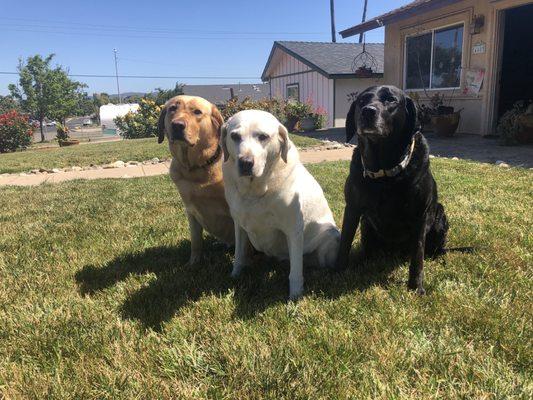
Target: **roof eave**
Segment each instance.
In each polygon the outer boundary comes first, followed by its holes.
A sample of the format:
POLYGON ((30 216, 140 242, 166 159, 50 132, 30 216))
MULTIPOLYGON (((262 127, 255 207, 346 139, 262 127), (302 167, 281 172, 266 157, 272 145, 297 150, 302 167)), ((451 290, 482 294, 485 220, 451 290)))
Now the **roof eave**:
POLYGON ((399 10, 395 13, 389 15, 385 14, 355 26, 349 28, 339 32, 342 37, 345 38, 366 32, 395 22, 403 20, 421 13, 426 13, 445 6, 459 2, 460 0, 435 0, 403 10, 399 10))

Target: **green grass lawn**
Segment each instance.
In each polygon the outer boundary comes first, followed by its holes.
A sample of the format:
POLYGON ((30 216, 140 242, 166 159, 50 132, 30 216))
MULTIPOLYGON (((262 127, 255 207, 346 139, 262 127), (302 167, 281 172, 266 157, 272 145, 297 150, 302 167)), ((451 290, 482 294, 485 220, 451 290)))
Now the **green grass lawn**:
MULTIPOLYGON (((32 169, 45 168, 45 169, 60 168, 72 166, 87 166, 91 164, 98 165, 110 163, 119 160, 126 162, 131 160, 142 161, 154 158, 165 158, 170 157, 167 143, 158 144, 156 137, 147 139, 125 140, 117 142, 97 143, 60 148, 56 147, 44 149, 36 149, 12 153, 0 154, 0 173, 26 172, 32 169)), ((319 140, 291 133, 291 139, 297 147, 306 147, 320 144, 319 140)))
MULTIPOLYGON (((407 262, 384 258, 337 275, 318 270, 306 270, 306 294, 298 304, 288 303, 288 265, 263 258, 235 282, 229 278, 232 256, 209 239, 204 266, 184 267, 189 251, 187 222, 176 190, 167 176, 126 180, 75 181, 52 186, 0 188, 0 398, 62 398, 105 399, 157 398, 280 399, 443 399, 530 399, 533 395, 532 370, 532 305, 533 269, 531 172, 460 161, 434 159, 433 170, 451 223, 450 246, 475 246, 475 254, 452 253, 438 259, 426 261, 426 296, 418 297, 406 289, 407 262)), ((308 166, 323 187, 337 221, 341 222, 343 206, 342 186, 348 171, 347 161, 308 166)))

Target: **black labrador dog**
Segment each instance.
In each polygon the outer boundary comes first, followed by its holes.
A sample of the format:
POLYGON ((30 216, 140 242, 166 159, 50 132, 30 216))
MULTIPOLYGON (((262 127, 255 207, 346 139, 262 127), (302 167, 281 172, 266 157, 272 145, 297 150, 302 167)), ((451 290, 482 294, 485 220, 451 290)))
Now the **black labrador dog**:
POLYGON ((358 145, 354 151, 345 188, 345 207, 340 246, 336 266, 339 271, 347 267, 352 243, 359 222, 361 222, 361 241, 363 257, 368 257, 379 251, 410 253, 410 262, 408 287, 424 295, 423 278, 423 264, 425 255, 434 256, 444 253, 448 224, 443 206, 438 202, 437 186, 429 167, 429 149, 426 139, 417 129, 416 109, 412 100, 395 86, 374 86, 363 91, 351 105, 346 121, 346 138, 348 142, 357 133, 358 145))

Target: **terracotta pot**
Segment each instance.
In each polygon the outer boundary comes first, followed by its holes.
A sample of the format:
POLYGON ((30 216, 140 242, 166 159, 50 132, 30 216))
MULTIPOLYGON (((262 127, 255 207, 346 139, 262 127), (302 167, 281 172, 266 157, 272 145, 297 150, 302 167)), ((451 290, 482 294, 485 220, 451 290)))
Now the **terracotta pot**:
POLYGON ((78 145, 80 142, 79 140, 73 139, 69 139, 67 140, 59 141, 59 146, 62 147, 70 146, 74 145, 78 145))
POLYGON ((431 123, 435 132, 438 136, 449 137, 453 136, 457 129, 460 121, 460 112, 456 112, 452 114, 440 115, 433 115, 431 118, 431 123))
POLYGON ((522 115, 519 119, 519 129, 515 137, 518 143, 523 144, 528 144, 533 143, 533 115, 522 115))
POLYGON ((305 132, 313 131, 315 128, 315 121, 313 117, 307 117, 300 120, 300 125, 301 129, 305 132))

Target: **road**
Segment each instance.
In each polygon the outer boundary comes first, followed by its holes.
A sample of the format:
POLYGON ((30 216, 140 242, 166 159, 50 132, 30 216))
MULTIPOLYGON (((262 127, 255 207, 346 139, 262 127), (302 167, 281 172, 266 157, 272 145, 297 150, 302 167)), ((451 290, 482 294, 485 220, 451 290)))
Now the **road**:
MULTIPOLYGON (((87 116, 82 117, 75 117, 68 119, 66 123, 67 127, 71 130, 71 136, 76 137, 83 137, 83 121, 91 118, 87 116), (80 130, 76 130, 74 129, 80 126, 80 130)), ((43 130, 44 132, 46 142, 47 141, 55 139, 56 135, 56 126, 45 126, 43 130)), ((39 127, 34 132, 34 142, 41 142, 41 136, 39 127)))

